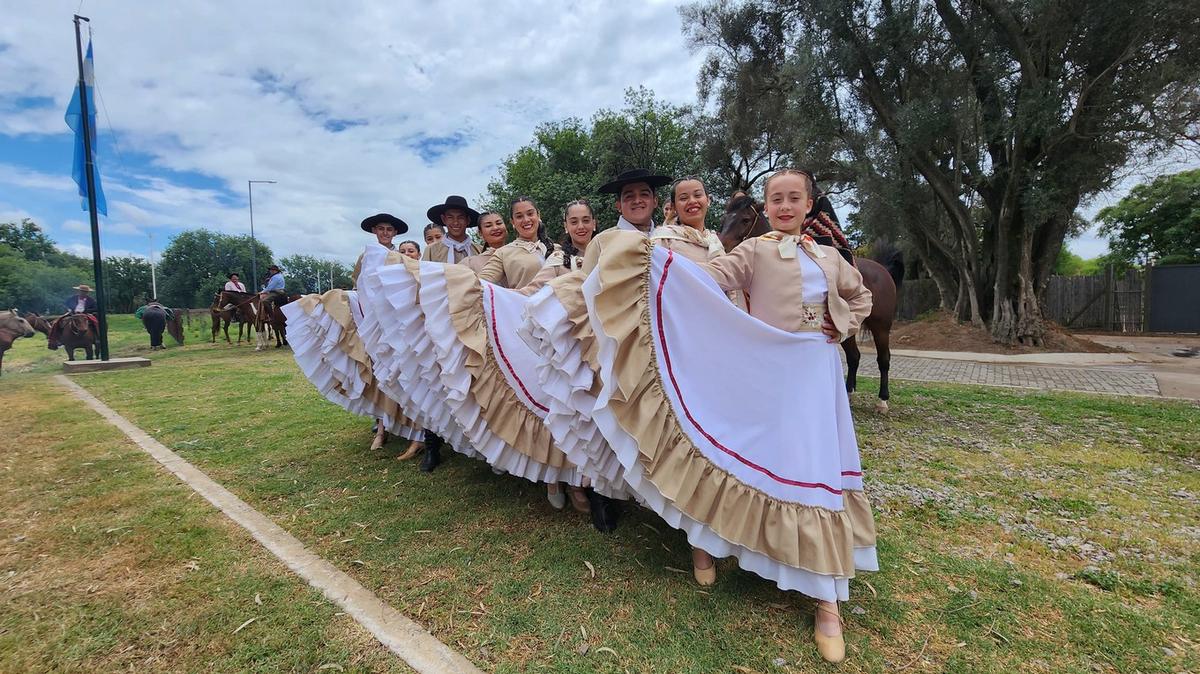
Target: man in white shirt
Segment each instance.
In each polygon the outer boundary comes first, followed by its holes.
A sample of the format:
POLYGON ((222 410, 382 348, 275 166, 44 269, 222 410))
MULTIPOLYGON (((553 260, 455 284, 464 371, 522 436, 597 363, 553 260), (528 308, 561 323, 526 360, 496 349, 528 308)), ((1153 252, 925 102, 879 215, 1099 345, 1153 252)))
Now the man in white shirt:
POLYGON ((229 291, 245 293, 247 292, 243 283, 240 282, 238 273, 232 273, 228 275, 228 281, 224 286, 224 290, 229 291))

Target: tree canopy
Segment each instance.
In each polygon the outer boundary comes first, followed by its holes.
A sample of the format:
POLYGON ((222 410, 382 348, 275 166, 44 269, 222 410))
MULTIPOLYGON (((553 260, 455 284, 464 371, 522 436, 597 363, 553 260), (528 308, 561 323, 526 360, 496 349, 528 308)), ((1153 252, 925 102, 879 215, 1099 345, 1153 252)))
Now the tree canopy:
POLYGON ((733 130, 721 154, 747 183, 771 166, 787 161, 812 167, 827 183, 853 186, 870 234, 896 234, 939 284, 943 303, 979 325, 987 321, 997 341, 1039 343, 1044 331, 1038 299, 1055 267, 1064 238, 1080 223, 1074 212, 1082 201, 1110 187, 1130 163, 1155 159, 1178 143, 1200 139, 1200 5, 1186 0, 1119 0, 1081 3, 1062 0, 766 0, 737 3, 714 0, 685 6, 685 29, 693 45, 709 55, 699 83, 700 97, 713 103, 714 130, 733 130))
POLYGON ((311 256, 297 254, 282 258, 279 263, 284 270, 286 292, 304 294, 329 291, 330 287, 330 278, 332 274, 333 287, 348 289, 352 288, 353 282, 350 277, 351 269, 345 265, 335 261, 325 260, 311 256))
MULTIPOLYGON (((249 291, 256 289, 262 284, 251 278, 252 242, 248 235, 232 236, 205 229, 196 229, 182 232, 174 236, 164 251, 158 267, 159 300, 174 307, 204 307, 210 305, 215 294, 220 291, 230 273, 238 273, 249 291)), ((258 240, 256 244, 258 270, 265 275, 266 267, 274 262, 270 248, 258 240)))
POLYGON ((1096 219, 1101 223, 1100 232, 1108 237, 1112 257, 1131 265, 1200 263, 1200 169, 1159 177, 1148 184, 1138 185, 1121 201, 1100 211, 1096 219))
MULTIPOLYGON (((536 128, 533 141, 505 159, 501 164, 498 177, 489 183, 486 194, 480 199, 486 209, 501 212, 508 221, 511 201, 518 196, 530 196, 535 200, 551 238, 558 241, 563 233, 562 219, 564 205, 579 198, 589 199, 601 229, 614 225, 618 217, 613 196, 597 194, 596 189, 621 171, 639 167, 677 177, 695 175, 701 177, 714 200, 723 201, 729 184, 718 172, 707 169, 697 150, 699 139, 688 109, 659 101, 646 88, 628 89, 623 110, 599 110, 587 124, 577 119, 546 123, 536 128)), ((709 214, 715 223, 715 207, 709 214)))

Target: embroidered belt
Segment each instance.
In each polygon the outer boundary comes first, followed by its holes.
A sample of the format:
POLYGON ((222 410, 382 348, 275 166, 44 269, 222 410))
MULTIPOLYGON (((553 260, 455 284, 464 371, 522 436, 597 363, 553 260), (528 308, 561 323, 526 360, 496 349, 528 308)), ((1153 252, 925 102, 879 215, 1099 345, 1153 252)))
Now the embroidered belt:
POLYGON ((801 320, 800 327, 796 330, 799 332, 820 332, 822 327, 826 307, 826 303, 802 303, 800 309, 801 320))

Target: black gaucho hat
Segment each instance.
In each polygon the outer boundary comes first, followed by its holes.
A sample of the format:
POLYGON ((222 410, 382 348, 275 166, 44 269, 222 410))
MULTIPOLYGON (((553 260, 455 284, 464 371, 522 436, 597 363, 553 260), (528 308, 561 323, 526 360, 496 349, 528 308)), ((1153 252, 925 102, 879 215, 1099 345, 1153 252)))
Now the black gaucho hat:
POLYGON ((597 192, 620 195, 621 191, 625 185, 645 182, 653 190, 671 183, 672 179, 667 176, 652 174, 647 169, 637 168, 622 172, 616 178, 600 187, 597 192))
POLYGON ((369 233, 373 232, 373 227, 379 224, 388 224, 393 226, 396 230, 397 234, 402 234, 408 232, 408 226, 404 221, 390 214, 384 213, 379 213, 363 220, 360 225, 361 229, 369 233))
POLYGON ((240 274, 237 272, 229 272, 227 275, 227 279, 231 280, 233 276, 239 276, 240 279, 240 274))
POLYGON ((441 224, 441 216, 446 210, 453 209, 457 209, 462 210, 468 214, 469 220, 468 226, 477 226, 480 213, 469 207, 464 197, 456 195, 452 195, 447 197, 444 203, 430 207, 427 212, 427 216, 430 221, 437 224, 441 224))

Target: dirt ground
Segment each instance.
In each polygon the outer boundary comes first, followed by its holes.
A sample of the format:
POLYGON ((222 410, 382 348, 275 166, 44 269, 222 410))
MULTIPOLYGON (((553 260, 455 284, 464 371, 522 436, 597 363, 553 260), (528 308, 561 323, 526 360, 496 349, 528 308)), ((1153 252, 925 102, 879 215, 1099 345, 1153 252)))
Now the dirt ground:
POLYGON ((1020 346, 1011 346, 995 343, 986 330, 956 321, 949 313, 941 312, 913 321, 899 322, 892 328, 890 346, 895 349, 908 349, 932 351, 950 351, 999 354, 1050 353, 1111 353, 1124 351, 1121 347, 1107 345, 1075 336, 1052 323, 1048 323, 1048 332, 1042 347, 1020 346))

